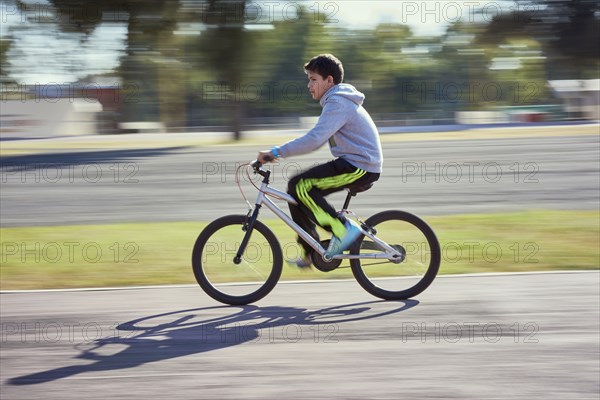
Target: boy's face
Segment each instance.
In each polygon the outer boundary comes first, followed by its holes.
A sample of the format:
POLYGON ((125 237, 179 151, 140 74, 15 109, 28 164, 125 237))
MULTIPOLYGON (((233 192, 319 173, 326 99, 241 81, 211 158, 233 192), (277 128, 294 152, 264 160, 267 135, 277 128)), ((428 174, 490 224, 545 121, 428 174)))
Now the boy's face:
POLYGON ((308 80, 308 84, 307 86, 310 92, 313 99, 319 101, 322 97, 330 88, 334 86, 333 78, 331 75, 325 78, 324 78, 316 72, 307 71, 308 80))

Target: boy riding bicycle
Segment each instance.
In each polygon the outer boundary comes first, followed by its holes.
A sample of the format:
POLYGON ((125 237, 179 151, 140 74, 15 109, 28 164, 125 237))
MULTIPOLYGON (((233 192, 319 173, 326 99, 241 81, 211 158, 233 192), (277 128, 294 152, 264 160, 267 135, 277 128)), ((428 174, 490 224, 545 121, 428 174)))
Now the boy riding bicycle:
MULTIPOLYGON (((290 212, 293 219, 298 225, 317 240, 319 239, 315 223, 333 234, 326 256, 331 257, 345 251, 362 234, 355 222, 337 214, 336 210, 323 198, 328 194, 348 188, 366 186, 378 180, 382 169, 382 150, 377 129, 369 114, 362 106, 365 96, 350 84, 343 83, 344 70, 341 62, 331 54, 322 54, 311 59, 304 67, 308 77, 308 87, 313 99, 319 101, 323 109, 316 126, 303 136, 271 149, 259 152, 257 160, 262 163, 312 152, 328 142, 334 160, 314 167, 293 177, 288 184, 288 193, 297 201, 298 205, 290 205, 290 212)), ((293 262, 299 267, 311 267, 310 255, 312 249, 305 241, 297 238, 303 249, 303 255, 293 262)))

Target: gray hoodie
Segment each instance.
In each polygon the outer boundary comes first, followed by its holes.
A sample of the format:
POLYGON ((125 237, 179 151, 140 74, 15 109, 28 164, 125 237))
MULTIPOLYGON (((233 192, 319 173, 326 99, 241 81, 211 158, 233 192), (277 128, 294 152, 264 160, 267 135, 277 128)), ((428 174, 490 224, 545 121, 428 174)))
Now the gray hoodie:
POLYGON ((383 159, 378 130, 367 111, 362 106, 365 96, 350 84, 341 83, 330 88, 322 97, 320 103, 323 109, 316 126, 303 136, 286 143, 279 148, 279 154, 283 157, 289 157, 309 153, 319 148, 329 140, 330 150, 333 156, 342 158, 356 167, 372 173, 381 173, 383 159))

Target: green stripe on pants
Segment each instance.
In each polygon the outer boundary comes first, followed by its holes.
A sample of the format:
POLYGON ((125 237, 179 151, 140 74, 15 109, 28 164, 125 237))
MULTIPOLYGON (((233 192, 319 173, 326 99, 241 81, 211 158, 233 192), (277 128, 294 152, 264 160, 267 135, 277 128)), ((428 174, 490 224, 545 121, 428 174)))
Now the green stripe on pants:
POLYGON ((308 194, 313 187, 322 190, 331 189, 348 185, 356 181, 366 174, 366 171, 357 168, 356 172, 343 174, 335 176, 323 178, 315 178, 301 179, 296 186, 296 190, 299 200, 312 212, 320 227, 329 226, 335 236, 340 237, 344 236, 345 232, 345 228, 341 221, 337 218, 328 214, 325 210, 318 206, 308 194))

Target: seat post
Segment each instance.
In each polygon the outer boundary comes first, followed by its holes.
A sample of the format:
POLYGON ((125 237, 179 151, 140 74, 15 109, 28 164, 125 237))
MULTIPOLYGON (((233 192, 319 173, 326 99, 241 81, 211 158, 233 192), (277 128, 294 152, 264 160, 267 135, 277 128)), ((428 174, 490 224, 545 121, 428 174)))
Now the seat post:
POLYGON ((344 203, 343 210, 347 210, 348 207, 350 202, 351 198, 352 197, 356 196, 358 193, 363 192, 370 189, 373 185, 373 183, 369 183, 369 184, 361 186, 355 186, 349 187, 346 189, 348 192, 346 199, 344 203))
POLYGON ((352 197, 354 196, 351 191, 348 191, 344 204, 342 208, 342 210, 348 210, 346 209, 350 206, 349 205, 351 198, 352 197))

